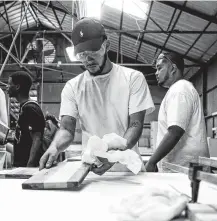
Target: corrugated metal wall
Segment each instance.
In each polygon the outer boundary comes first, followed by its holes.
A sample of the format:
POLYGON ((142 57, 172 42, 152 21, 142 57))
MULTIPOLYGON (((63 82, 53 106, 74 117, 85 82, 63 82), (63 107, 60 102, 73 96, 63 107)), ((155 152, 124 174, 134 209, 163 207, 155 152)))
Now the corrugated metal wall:
MULTIPOLYGON (((217 60, 216 62, 209 66, 207 72, 207 82, 206 101, 207 99, 206 106, 206 116, 210 116, 212 113, 217 112, 217 68, 217 60)), ((193 77, 192 81, 195 87, 200 95, 202 94, 203 86, 202 73, 193 77)), ((213 118, 212 117, 208 118, 210 117, 206 118, 207 134, 207 136, 212 137, 213 118)), ((215 127, 217 127, 217 117, 214 118, 215 122, 215 127)))

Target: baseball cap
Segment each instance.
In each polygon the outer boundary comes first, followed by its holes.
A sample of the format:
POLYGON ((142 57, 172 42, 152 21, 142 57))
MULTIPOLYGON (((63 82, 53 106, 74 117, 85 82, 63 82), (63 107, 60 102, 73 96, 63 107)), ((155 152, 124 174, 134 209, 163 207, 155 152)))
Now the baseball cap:
POLYGON ((106 37, 105 31, 104 27, 100 22, 93 18, 89 18, 85 17, 78 21, 75 25, 72 31, 72 41, 74 45, 74 50, 75 54, 86 51, 96 51, 100 49, 104 39, 101 37, 106 37))
POLYGON ((158 60, 163 58, 164 57, 169 60, 173 63, 176 64, 177 68, 182 71, 184 70, 184 60, 182 56, 174 52, 166 52, 161 54, 160 54, 158 58, 158 60))

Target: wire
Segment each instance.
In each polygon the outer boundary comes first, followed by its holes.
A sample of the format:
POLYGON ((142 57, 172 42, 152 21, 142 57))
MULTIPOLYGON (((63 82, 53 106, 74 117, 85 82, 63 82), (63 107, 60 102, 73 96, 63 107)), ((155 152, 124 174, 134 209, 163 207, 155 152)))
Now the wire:
POLYGON ((0 83, 1 84, 5 86, 7 86, 9 85, 3 82, 1 80, 0 83))
POLYGON ((47 10, 49 6, 51 1, 48 1, 46 8, 41 12, 43 13, 47 10))
POLYGON ((45 29, 43 32, 43 34, 42 39, 43 37, 42 46, 43 44, 42 51, 42 65, 41 63, 42 67, 42 71, 41 86, 41 110, 43 107, 43 88, 44 74, 44 35, 46 31, 45 29))

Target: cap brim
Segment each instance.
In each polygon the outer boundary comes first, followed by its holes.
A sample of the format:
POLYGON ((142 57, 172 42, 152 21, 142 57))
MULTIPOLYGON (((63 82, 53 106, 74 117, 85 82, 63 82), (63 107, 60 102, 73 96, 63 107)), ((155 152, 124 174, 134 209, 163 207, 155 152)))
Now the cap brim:
POLYGON ((74 50, 75 54, 86 51, 96 51, 100 49, 102 44, 102 38, 96 38, 98 39, 94 39, 88 40, 84 42, 80 43, 74 47, 74 50))

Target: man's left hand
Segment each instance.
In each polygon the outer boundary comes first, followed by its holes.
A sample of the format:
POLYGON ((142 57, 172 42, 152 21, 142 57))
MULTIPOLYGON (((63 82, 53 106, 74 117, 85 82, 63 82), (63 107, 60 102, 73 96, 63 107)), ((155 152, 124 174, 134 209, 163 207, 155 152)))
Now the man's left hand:
POLYGON ((148 172, 157 172, 157 165, 153 163, 149 162, 148 161, 145 165, 145 171, 148 172))
POLYGON ((103 164, 99 167, 92 167, 91 171, 98 175, 102 175, 111 168, 114 164, 115 163, 110 163, 107 159, 99 157, 97 157, 103 164))

